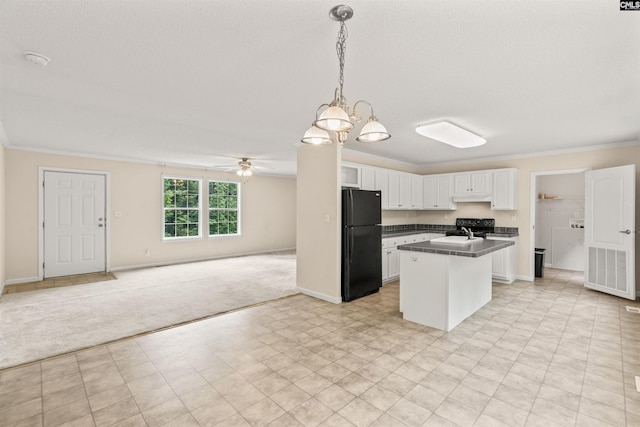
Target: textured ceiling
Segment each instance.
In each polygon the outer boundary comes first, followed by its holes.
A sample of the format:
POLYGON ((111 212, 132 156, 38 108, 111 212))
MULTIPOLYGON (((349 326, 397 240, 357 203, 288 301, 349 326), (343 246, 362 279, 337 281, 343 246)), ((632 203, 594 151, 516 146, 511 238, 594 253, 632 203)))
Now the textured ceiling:
MULTIPOLYGON (((273 174, 294 174, 296 146, 314 117, 317 106, 331 100, 339 76, 334 42, 340 25, 328 18, 328 10, 337 3, 317 0, 104 1, 47 1, 1 0, 0 5, 0 118, 6 146, 201 166, 235 163, 230 157, 250 157, 273 174), (44 68, 25 61, 22 54, 30 49, 52 58, 44 68)), ((365 145, 349 140, 344 147, 417 165, 524 154, 638 140, 640 132, 640 12, 620 12, 616 1, 382 0, 349 2, 355 13, 348 26, 344 92, 351 103, 364 98, 373 104, 376 115, 393 136, 387 142, 365 145), (460 150, 417 135, 415 125, 446 118, 485 137, 489 142, 481 147, 460 150)))

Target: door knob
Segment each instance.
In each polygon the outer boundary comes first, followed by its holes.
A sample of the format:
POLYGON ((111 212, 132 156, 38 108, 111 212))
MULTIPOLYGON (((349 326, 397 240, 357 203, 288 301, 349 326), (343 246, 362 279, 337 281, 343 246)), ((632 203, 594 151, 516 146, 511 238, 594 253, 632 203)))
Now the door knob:
POLYGON ((629 234, 628 235, 632 233, 631 230, 627 229, 628 230, 619 231, 619 233, 625 234, 629 234))
POLYGON ((98 227, 103 227, 103 224, 98 224, 98 227))

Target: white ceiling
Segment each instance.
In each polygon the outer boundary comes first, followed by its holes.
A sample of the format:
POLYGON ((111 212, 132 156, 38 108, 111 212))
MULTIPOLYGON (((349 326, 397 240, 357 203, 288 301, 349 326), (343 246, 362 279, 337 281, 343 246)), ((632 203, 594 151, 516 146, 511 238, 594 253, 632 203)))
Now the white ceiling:
MULTIPOLYGON (((6 146, 201 166, 234 163, 229 157, 255 157, 254 164, 269 167, 272 174, 295 174, 296 145, 315 117, 316 107, 331 100, 339 77, 335 41, 340 24, 328 18, 328 11, 339 2, 319 0, 99 1, 73 0, 47 1, 1 0, 0 5, 0 122, 6 134, 0 136, 6 146), (24 51, 36 51, 52 58, 45 68, 24 60, 24 51)), ((638 140, 640 136, 640 12, 620 12, 617 0, 519 0, 360 0, 347 2, 355 11, 348 24, 344 93, 351 103, 363 98, 371 102, 379 119, 393 135, 387 142, 365 145, 350 141, 344 147, 417 165, 540 152, 638 140), (417 124, 445 118, 489 139, 485 146, 469 149, 456 149, 419 136, 414 129, 417 124)))

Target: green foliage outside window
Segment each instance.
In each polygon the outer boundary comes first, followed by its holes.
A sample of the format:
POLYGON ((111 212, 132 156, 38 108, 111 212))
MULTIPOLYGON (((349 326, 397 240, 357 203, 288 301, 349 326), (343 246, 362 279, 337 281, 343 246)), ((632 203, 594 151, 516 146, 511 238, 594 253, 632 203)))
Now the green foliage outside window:
POLYGON ((164 178, 164 238, 192 237, 196 237, 200 235, 199 230, 199 218, 200 206, 199 202, 200 192, 200 180, 194 180, 171 178, 164 178))
POLYGON ((210 181, 208 194, 209 200, 209 236, 222 235, 235 235, 240 234, 239 221, 239 183, 210 181))

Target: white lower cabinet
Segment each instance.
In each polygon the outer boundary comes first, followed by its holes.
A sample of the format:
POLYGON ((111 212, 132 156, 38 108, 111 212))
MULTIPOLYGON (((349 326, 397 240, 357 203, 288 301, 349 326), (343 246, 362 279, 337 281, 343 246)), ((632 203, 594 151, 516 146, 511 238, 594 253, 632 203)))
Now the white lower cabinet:
MULTIPOLYGON (((515 280, 516 268, 516 258, 517 254, 516 249, 517 244, 492 253, 492 280, 510 284, 515 280)), ((493 240, 512 241, 517 242, 517 237, 487 237, 487 240, 493 240)))
POLYGON ((397 246, 407 244, 427 241, 437 237, 443 237, 445 234, 435 233, 417 233, 398 237, 382 238, 382 281, 385 282, 392 281, 398 279, 400 275, 400 251, 398 251, 397 246))

